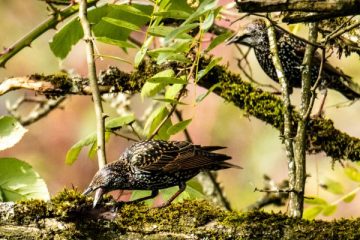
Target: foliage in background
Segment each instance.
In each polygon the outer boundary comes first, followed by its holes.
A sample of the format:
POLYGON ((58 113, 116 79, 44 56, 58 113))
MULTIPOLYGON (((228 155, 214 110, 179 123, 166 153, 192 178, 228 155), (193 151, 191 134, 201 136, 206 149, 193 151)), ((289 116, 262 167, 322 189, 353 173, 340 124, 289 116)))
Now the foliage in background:
MULTIPOLYGON (((50 198, 45 182, 33 168, 26 162, 13 158, 0 158, 0 201, 13 201, 37 198, 47 200, 50 198)), ((27 131, 27 129, 23 128, 19 122, 14 118, 10 116, 2 116, 0 119, 0 151, 12 147, 19 142, 27 131)))

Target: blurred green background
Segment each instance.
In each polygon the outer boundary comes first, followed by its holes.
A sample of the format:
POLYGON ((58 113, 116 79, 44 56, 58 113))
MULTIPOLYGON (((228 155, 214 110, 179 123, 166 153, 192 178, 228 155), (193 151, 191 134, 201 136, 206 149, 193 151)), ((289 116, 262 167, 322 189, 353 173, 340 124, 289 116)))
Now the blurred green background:
MULTIPOLYGON (((276 181, 280 182, 287 177, 287 162, 284 149, 278 132, 270 126, 250 116, 213 94, 194 107, 195 97, 206 91, 191 84, 186 102, 191 103, 182 108, 185 119, 194 118, 188 129, 195 143, 206 145, 223 145, 229 147, 223 151, 232 156, 233 163, 243 166, 243 170, 227 170, 219 172, 219 179, 234 208, 241 210, 253 203, 263 195, 254 191, 255 187, 263 188, 263 174, 267 174, 276 181)), ((62 105, 62 109, 55 110, 45 118, 28 127, 29 131, 17 146, 0 153, 0 157, 15 157, 31 164, 45 180, 52 195, 63 188, 75 186, 82 190, 89 182, 97 169, 97 161, 89 159, 85 150, 71 167, 64 163, 66 152, 72 145, 95 129, 93 106, 89 96, 70 96, 62 105)), ((37 73, 49 74, 64 69, 86 76, 87 69, 83 43, 76 45, 65 61, 60 61, 52 55, 48 43, 55 31, 51 30, 31 44, 31 48, 24 49, 7 63, 5 69, 0 69, 0 81, 12 76, 21 76, 37 73)), ((1 0, 0 5, 0 14, 3 20, 0 24, 1 34, 0 47, 7 47, 48 17, 45 4, 41 1, 1 0)), ((346 193, 357 187, 356 183, 352 183, 343 173, 341 165, 337 163, 332 166, 332 160, 323 154, 309 155, 307 170, 310 176, 307 181, 306 195, 318 195, 331 202, 340 197, 328 193, 319 186, 328 178, 344 182, 346 193)), ((325 106, 325 117, 333 120, 337 128, 355 137, 360 137, 360 125, 356 119, 360 119, 360 104, 356 102, 350 106, 338 108, 337 105, 346 101, 341 95, 330 90, 325 106)), ((360 83, 359 76, 360 72, 358 55, 339 60, 332 56, 331 62, 360 83)), ((239 56, 235 47, 221 45, 211 53, 223 58, 222 63, 227 64, 235 72, 239 72, 234 58, 239 56)), ((107 156, 109 161, 115 160, 130 143, 126 140, 113 136, 107 147, 107 156)), ((350 204, 340 204, 339 209, 335 214, 325 219, 354 216, 359 216, 360 209, 359 196, 350 204)), ((97 46, 101 54, 115 55, 133 61, 135 49, 126 54, 118 48, 99 43, 97 46)), ((15 91, 0 97, 0 115, 6 114, 5 101, 12 102, 24 94, 34 96, 34 92, 24 91, 15 91)), ((252 66, 253 76, 259 82, 275 84, 263 73, 251 51, 249 59, 252 66)), ((98 71, 110 65, 115 65, 127 72, 132 70, 130 65, 111 60, 97 61, 98 71)), ((134 97, 132 107, 140 117, 144 107, 139 97, 134 97)), ((299 92, 297 89, 292 96, 293 103, 298 103, 299 92)), ((249 20, 243 20, 230 27, 235 30, 249 20)), ((110 115, 116 114, 109 106, 105 106, 106 112, 110 115)), ((184 136, 179 134, 173 139, 184 140, 184 136)), ((297 34, 305 36, 306 31, 302 29, 297 34)), ((314 109, 318 110, 318 103, 314 109)), ((266 208, 277 210, 279 208, 266 208)), ((227 3, 232 1, 221 1, 227 3)))

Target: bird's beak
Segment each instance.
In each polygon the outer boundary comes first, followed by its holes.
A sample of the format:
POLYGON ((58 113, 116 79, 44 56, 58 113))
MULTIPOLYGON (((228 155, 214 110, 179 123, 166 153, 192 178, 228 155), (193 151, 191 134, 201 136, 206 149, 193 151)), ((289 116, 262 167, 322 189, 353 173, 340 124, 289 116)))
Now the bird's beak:
POLYGON ((93 208, 97 207, 96 206, 102 198, 103 193, 104 195, 104 190, 102 188, 98 188, 95 192, 95 194, 93 204, 93 208))
POLYGON ((251 46, 251 43, 249 41, 249 37, 248 39, 249 35, 248 34, 238 35, 240 34, 235 34, 235 35, 226 40, 225 43, 227 45, 234 44, 232 43, 242 44, 247 46, 251 46))

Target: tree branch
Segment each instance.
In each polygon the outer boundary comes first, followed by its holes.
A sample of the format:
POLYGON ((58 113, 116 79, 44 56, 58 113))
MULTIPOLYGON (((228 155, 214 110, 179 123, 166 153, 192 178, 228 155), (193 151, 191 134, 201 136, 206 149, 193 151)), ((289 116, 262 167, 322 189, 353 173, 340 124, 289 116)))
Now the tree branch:
MULTIPOLYGON (((290 193, 290 198, 291 200, 291 195, 295 195, 292 202, 290 199, 289 208, 292 211, 291 216, 302 217, 304 200, 305 189, 306 173, 306 154, 307 126, 309 122, 309 117, 308 112, 311 112, 310 106, 311 102, 311 80, 312 78, 311 73, 311 69, 313 57, 316 49, 313 45, 307 44, 302 65, 303 69, 302 70, 301 99, 300 114, 300 118, 298 124, 295 140, 295 173, 294 192, 290 193)), ((317 23, 311 23, 309 26, 309 42, 316 42, 317 38, 317 23)))
POLYGON ((360 0, 345 0, 341 1, 327 0, 322 1, 302 0, 274 0, 270 1, 262 0, 245 0, 241 1, 237 0, 236 2, 237 6, 240 12, 256 13, 263 12, 295 12, 306 12, 307 14, 302 13, 291 16, 287 16, 282 20, 285 22, 291 23, 309 21, 317 21, 325 19, 343 16, 356 15, 360 13, 360 0))
MULTIPOLYGON (((294 189, 296 181, 296 168, 294 156, 293 130, 292 115, 292 107, 290 99, 290 89, 289 84, 284 72, 278 53, 277 41, 276 36, 275 29, 270 21, 265 21, 268 28, 268 35, 272 59, 276 72, 278 78, 281 85, 282 100, 284 105, 284 138, 286 153, 288 160, 288 167, 289 185, 290 189, 294 189)), ((289 200, 290 198, 289 211, 289 215, 295 217, 298 215, 294 214, 296 208, 294 203, 296 196, 294 193, 290 193, 289 200)))
MULTIPOLYGON (((218 65, 211 69, 198 83, 199 86, 209 89, 216 84, 216 88, 212 91, 221 97, 226 101, 231 102, 240 109, 277 129, 282 133, 284 124, 284 106, 280 98, 270 93, 255 87, 251 84, 241 80, 240 75, 229 72, 226 67, 218 65)), ((307 149, 308 153, 314 153, 325 152, 327 156, 331 157, 335 160, 344 159, 348 159, 352 161, 360 161, 360 139, 351 136, 335 128, 333 122, 329 119, 310 119, 308 127, 307 149)), ((25 87, 31 89, 27 81, 30 81, 32 86, 36 87, 34 90, 41 94, 52 96, 56 96, 69 94, 86 95, 91 94, 88 80, 85 78, 70 78, 63 74, 47 76, 36 74, 31 76, 19 78, 14 78, 3 81, 0 85, 0 95, 10 91, 25 87), (21 82, 15 84, 16 80, 21 80, 21 82), (8 84, 8 80, 12 82, 12 85, 8 84), (46 86, 46 88, 38 87, 40 86, 46 86)), ((101 93, 109 93, 122 92, 135 94, 139 92, 146 80, 161 71, 170 67, 176 70, 178 68, 184 68, 184 66, 173 63, 170 65, 157 66, 152 62, 144 61, 137 70, 131 73, 125 73, 114 67, 111 67, 100 74, 100 80, 99 87, 101 93)), ((209 64, 210 59, 201 57, 199 69, 203 69, 209 64)), ((300 117, 299 113, 293 110, 293 116, 294 128, 297 129, 297 122, 300 117)))
POLYGON ((88 75, 93 98, 96 117, 97 125, 96 131, 97 133, 97 146, 98 160, 99 168, 101 168, 106 164, 105 143, 105 117, 103 113, 102 102, 98 85, 98 81, 96 71, 96 67, 94 59, 94 50, 93 41, 90 24, 87 18, 87 0, 80 0, 79 16, 80 20, 84 33, 84 40, 86 44, 86 55, 88 66, 88 75))
MULTIPOLYGON (((78 5, 73 5, 63 9, 63 10, 52 14, 49 18, 29 32, 29 33, 24 36, 9 47, 7 47, 3 53, 0 53, 0 67, 5 67, 6 62, 9 60, 25 47, 30 46, 31 43, 45 32, 56 27, 58 23, 63 21, 78 11, 79 7, 78 5)), ((94 6, 100 0, 88 0, 88 6, 94 6)))

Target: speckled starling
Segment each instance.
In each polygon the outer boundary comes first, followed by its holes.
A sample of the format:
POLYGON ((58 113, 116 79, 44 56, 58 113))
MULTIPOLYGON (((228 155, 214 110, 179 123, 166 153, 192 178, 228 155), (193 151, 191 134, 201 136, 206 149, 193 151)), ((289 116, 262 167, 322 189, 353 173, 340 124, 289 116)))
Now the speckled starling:
MULTIPOLYGON (((253 48, 257 59, 261 67, 270 78, 277 82, 279 82, 272 60, 267 30, 264 20, 258 19, 246 25, 244 32, 240 32, 228 40, 226 44, 237 43, 242 44, 253 48)), ((280 29, 276 28, 276 32, 278 51, 279 56, 285 75, 289 82, 290 91, 292 91, 292 87, 301 88, 301 68, 306 46, 306 42, 294 37, 280 29)), ((336 90, 350 100, 356 99, 360 97, 360 93, 356 89, 350 86, 356 84, 351 81, 351 77, 346 75, 336 68, 325 62, 323 67, 321 87, 325 88, 325 87, 336 90)), ((311 74, 312 84, 314 84, 317 78, 321 60, 320 54, 316 53, 313 58, 313 65, 311 69, 311 74)))
POLYGON ((216 150, 222 149, 225 147, 213 146, 204 146, 194 145, 188 142, 182 141, 172 141, 150 140, 136 143, 126 149, 117 161, 108 164, 98 171, 93 178, 89 186, 83 194, 87 194, 96 191, 93 204, 94 208, 101 199, 103 194, 115 190, 152 190, 151 195, 134 201, 137 202, 156 197, 160 189, 162 189, 174 186, 179 186, 179 190, 165 203, 161 207, 169 205, 186 187, 186 182, 196 175, 201 171, 217 170, 231 168, 242 168, 224 161, 231 159, 231 157, 224 154, 216 153, 212 152, 216 150))

